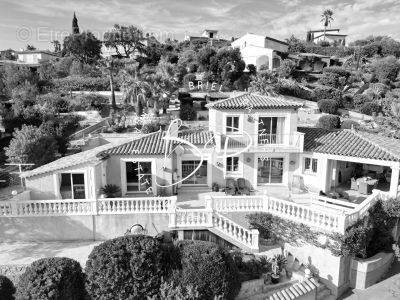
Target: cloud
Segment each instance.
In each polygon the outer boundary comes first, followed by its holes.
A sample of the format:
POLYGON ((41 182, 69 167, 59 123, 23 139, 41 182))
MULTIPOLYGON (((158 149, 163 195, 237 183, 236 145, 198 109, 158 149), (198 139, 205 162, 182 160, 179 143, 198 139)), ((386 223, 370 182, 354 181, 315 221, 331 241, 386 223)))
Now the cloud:
MULTIPOLYGON (((110 28, 114 23, 131 24, 138 26, 147 32, 152 32, 160 35, 182 39, 185 33, 198 34, 205 28, 217 29, 224 37, 239 36, 249 32, 271 36, 282 39, 288 38, 292 33, 300 37, 305 37, 307 29, 321 28, 320 17, 323 10, 329 8, 334 11, 334 20, 331 27, 340 28, 341 32, 349 34, 349 39, 357 39, 371 34, 390 35, 400 40, 400 17, 400 0, 267 0, 123 0, 102 0, 98 1, 84 0, 46 0, 26 1, 2 0, 2 6, 8 9, 0 11, 0 17, 3 23, 16 28, 22 25, 33 27, 45 26, 61 31, 70 31, 71 22, 73 11, 76 11, 81 29, 89 29, 95 32, 101 32, 110 28)), ((4 26, 0 28, 0 46, 9 41, 11 36, 4 26)))

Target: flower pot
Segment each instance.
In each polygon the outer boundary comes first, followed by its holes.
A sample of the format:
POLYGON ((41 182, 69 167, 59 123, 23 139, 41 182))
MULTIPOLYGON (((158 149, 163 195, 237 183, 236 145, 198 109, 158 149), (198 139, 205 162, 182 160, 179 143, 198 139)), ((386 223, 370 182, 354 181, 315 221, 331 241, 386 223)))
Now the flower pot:
POLYGON ((271 282, 272 284, 276 284, 279 283, 280 279, 280 275, 276 274, 272 274, 271 277, 271 282))

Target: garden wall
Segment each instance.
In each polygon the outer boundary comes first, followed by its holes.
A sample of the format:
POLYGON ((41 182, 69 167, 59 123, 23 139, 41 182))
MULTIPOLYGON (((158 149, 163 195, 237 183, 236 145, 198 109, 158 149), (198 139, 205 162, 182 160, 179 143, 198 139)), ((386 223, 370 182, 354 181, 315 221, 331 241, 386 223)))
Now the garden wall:
POLYGON ((33 241, 78 241, 105 240, 123 235, 133 224, 139 224, 143 226, 148 234, 152 236, 156 235, 162 231, 169 230, 168 225, 168 214, 130 214, 124 215, 72 216, 27 217, 4 217, 0 218, 0 242, 7 242, 20 241, 18 242, 33 241))
POLYGON ((370 258, 366 259, 351 259, 350 282, 350 287, 357 289, 365 289, 379 281, 387 272, 391 265, 394 257, 393 253, 385 253, 381 252, 370 258))

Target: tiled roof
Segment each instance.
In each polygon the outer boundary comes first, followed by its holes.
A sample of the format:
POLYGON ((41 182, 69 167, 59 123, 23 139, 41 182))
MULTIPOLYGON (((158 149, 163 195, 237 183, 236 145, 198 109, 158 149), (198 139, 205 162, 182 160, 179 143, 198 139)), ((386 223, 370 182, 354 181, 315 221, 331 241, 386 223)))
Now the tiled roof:
POLYGON ((23 177, 29 177, 42 174, 76 166, 82 164, 88 164, 95 163, 103 159, 105 155, 101 155, 101 152, 111 147, 116 146, 111 144, 107 144, 102 146, 101 146, 85 151, 81 152, 71 155, 60 158, 54 161, 34 169, 29 171, 24 172, 20 175, 23 177))
POLYGON ((161 131, 157 131, 159 132, 152 133, 142 137, 104 151, 105 154, 114 155, 161 155, 166 152, 165 145, 165 140, 162 138, 165 136, 165 132, 161 131))
POLYGON ((340 130, 332 131, 320 128, 301 127, 297 129, 300 132, 305 133, 304 144, 304 151, 330 154, 335 155, 348 156, 371 159, 391 161, 400 161, 400 141, 385 137, 362 132, 357 132, 353 130, 340 130))
POLYGON ((282 97, 265 96, 257 94, 250 93, 247 93, 236 96, 230 98, 216 101, 207 105, 208 108, 219 109, 256 109, 279 109, 298 108, 302 106, 302 104, 287 100, 282 97))
POLYGON ((215 145, 214 135, 211 131, 201 130, 189 130, 185 131, 181 131, 178 133, 178 137, 188 141, 189 142, 195 145, 203 145, 209 142, 208 145, 215 145))

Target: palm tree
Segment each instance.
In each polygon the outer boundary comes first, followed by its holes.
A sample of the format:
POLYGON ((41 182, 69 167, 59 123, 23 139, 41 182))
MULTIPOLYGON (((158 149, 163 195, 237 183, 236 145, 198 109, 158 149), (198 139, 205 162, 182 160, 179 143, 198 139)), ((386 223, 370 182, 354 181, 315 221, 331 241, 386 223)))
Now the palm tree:
POLYGON ((333 11, 330 9, 325 9, 321 16, 321 21, 324 25, 324 40, 325 42, 326 35, 326 31, 327 27, 332 23, 330 22, 334 20, 333 17, 333 11))

